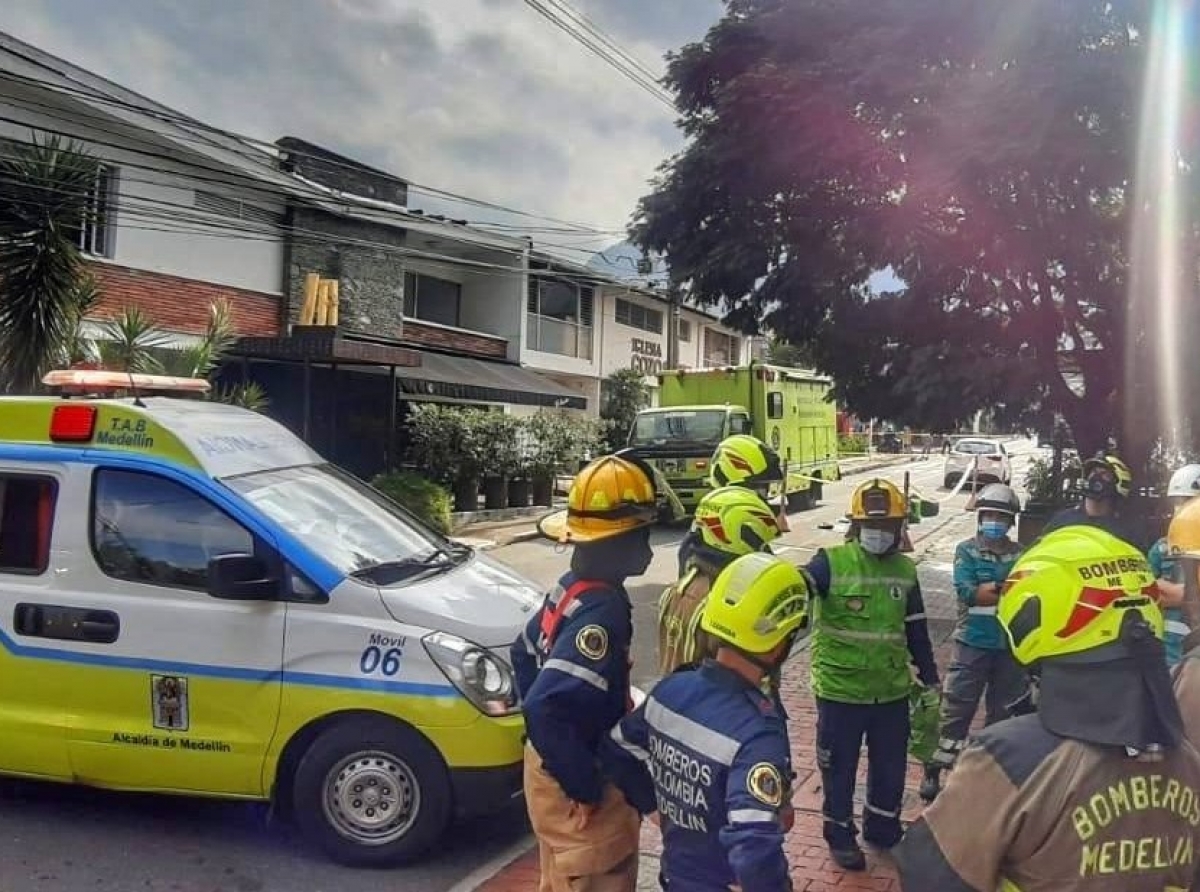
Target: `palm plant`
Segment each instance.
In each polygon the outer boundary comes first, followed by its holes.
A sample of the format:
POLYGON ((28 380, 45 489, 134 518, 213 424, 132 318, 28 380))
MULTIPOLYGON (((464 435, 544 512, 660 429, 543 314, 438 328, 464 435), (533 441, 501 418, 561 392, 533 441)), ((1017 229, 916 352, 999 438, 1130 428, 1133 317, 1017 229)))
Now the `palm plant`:
POLYGON ((96 211, 92 198, 99 163, 75 144, 52 137, 30 143, 7 143, 0 157, 0 375, 7 390, 37 391, 42 377, 69 348, 79 315, 80 283, 85 271, 76 237, 87 216, 96 211))

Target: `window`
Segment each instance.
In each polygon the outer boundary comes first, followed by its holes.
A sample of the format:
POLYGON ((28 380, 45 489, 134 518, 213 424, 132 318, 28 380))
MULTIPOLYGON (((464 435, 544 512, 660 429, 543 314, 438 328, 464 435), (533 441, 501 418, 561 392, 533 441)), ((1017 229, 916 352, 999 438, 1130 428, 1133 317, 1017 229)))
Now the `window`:
POLYGON ((459 283, 418 273, 406 272, 404 279, 404 315, 409 318, 458 328, 460 320, 461 287, 459 283))
POLYGON ((771 392, 767 394, 768 417, 772 419, 778 419, 783 417, 783 397, 781 392, 771 392))
POLYGON ((739 338, 711 328, 705 329, 704 362, 705 366, 735 366, 740 362, 739 338))
POLYGON ((112 218, 116 192, 116 168, 106 165, 98 165, 93 185, 86 198, 83 218, 74 234, 75 242, 84 254, 102 257, 111 257, 113 248, 112 218))
POLYGON ((45 571, 48 565, 57 494, 57 481, 48 477, 0 474, 0 573, 39 575, 45 571))
POLYGON ((211 559, 224 554, 255 554, 255 542, 251 533, 199 495, 170 480, 145 473, 101 469, 95 474, 92 511, 92 548, 101 570, 111 577, 137 583, 205 591, 207 587, 208 564, 211 559))
POLYGON ((687 343, 691 341, 691 323, 687 320, 680 319, 678 322, 678 340, 681 342, 687 343))
POLYGON ((527 336, 530 349, 591 360, 594 310, 594 290, 571 281, 543 276, 532 276, 529 281, 527 309, 527 336))
POLYGON ((663 333, 663 312, 653 309, 617 297, 615 305, 615 318, 618 323, 652 333, 659 334, 663 333))

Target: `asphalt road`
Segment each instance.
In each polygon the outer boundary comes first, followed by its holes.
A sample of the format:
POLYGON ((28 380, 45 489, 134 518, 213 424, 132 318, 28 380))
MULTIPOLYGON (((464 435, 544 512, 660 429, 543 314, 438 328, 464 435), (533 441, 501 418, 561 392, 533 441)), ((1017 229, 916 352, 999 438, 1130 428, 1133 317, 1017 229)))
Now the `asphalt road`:
MULTIPOLYGON (((265 807, 166 797, 124 795, 22 782, 0 782, 0 889, 10 892, 237 892, 377 892, 382 887, 417 892, 444 892, 506 849, 522 843, 526 833, 522 809, 457 827, 433 856, 419 866, 388 872, 353 870, 333 865, 306 847, 289 828, 268 821, 265 807)), ((635 683, 647 687, 655 680, 654 622, 657 597, 674 576, 680 530, 660 530, 655 533, 656 558, 646 575, 629 586, 635 609, 635 683)), ((851 489, 863 476, 827 486, 822 505, 791 517, 792 528, 777 550, 802 562, 817 548, 841 541, 841 532, 822 528, 843 516, 851 489)), ((961 493, 942 506, 940 515, 911 528, 915 546, 931 556, 922 571, 923 584, 944 590, 948 580, 945 557, 971 523, 963 508, 967 497, 961 493)), ((518 543, 491 553, 542 585, 547 587, 566 569, 566 556, 547 542, 518 543)), ((941 456, 877 472, 901 485, 907 469, 913 485, 930 497, 943 498, 941 456)), ((1020 481, 1032 444, 1017 445, 1014 475, 1020 481)))

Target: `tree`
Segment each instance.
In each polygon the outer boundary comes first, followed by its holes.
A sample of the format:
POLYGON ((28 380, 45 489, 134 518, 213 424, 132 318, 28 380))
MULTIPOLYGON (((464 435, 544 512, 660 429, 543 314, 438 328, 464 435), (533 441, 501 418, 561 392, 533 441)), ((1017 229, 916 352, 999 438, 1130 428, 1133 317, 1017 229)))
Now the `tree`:
POLYGON ((0 156, 0 388, 25 392, 39 390, 42 376, 72 349, 71 340, 90 294, 94 297, 94 284, 88 281, 77 243, 78 231, 90 214, 97 212, 91 200, 98 168, 95 160, 79 147, 52 137, 31 143, 6 142, 0 156))
POLYGON ((788 367, 801 368, 811 368, 814 364, 811 350, 788 342, 777 337, 770 339, 767 349, 766 358, 769 363, 788 367))
POLYGON ((944 430, 986 408, 1010 423, 1065 416, 1081 449, 1094 451, 1114 432, 1128 457, 1141 464, 1164 417, 1152 375, 1168 345, 1154 326, 1160 259, 1144 221, 1160 218, 1171 200, 1181 200, 1175 276, 1185 284, 1176 332, 1197 332, 1195 312, 1197 143, 1180 141, 1157 172, 1137 151, 1139 133, 1153 142, 1149 116, 1164 97, 1150 91, 1146 110, 1139 106, 1152 43, 1168 39, 1148 0, 1082 0, 1073 3, 918 0, 830 3, 819 0, 728 0, 728 13, 704 38, 671 56, 668 76, 689 142, 665 167, 640 206, 630 233, 639 247, 666 254, 673 278, 706 306, 726 302, 729 322, 751 331, 758 323, 811 352, 819 369, 834 376, 837 397, 858 415, 944 430), (868 279, 889 267, 900 282, 886 294, 872 293, 868 279), (1155 192, 1166 169, 1171 195, 1155 192))
POLYGON ((602 383, 602 398, 601 419, 606 423, 605 440, 609 451, 616 451, 626 446, 629 434, 637 414, 650 404, 650 391, 642 374, 632 369, 621 369, 608 376, 602 383))

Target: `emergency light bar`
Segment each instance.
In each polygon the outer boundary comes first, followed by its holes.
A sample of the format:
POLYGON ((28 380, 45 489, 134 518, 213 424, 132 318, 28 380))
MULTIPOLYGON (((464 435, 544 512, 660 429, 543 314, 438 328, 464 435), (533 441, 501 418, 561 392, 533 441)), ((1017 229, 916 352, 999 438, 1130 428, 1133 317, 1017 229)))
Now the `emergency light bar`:
POLYGON ((65 393, 99 395, 117 392, 174 392, 203 395, 211 392, 211 384, 204 379, 103 370, 68 369, 51 371, 44 376, 42 383, 65 393))

